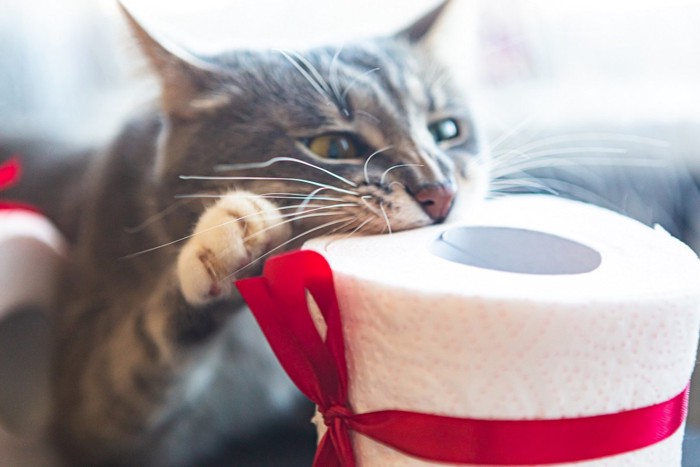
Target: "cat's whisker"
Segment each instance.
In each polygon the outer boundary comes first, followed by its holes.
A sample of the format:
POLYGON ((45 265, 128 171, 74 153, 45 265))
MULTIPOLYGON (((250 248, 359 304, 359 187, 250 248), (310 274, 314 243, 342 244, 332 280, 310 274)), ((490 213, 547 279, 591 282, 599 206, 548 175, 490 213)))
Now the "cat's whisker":
POLYGON ((536 177, 537 180, 547 183, 547 185, 541 184, 539 187, 532 185, 532 188, 543 190, 558 196, 563 195, 571 195, 577 198, 588 199, 603 207, 607 207, 609 209, 617 210, 615 203, 596 192, 588 189, 581 185, 568 181, 546 177, 536 177))
POLYGON ((357 187, 356 183, 341 176, 329 170, 303 160, 295 158, 282 156, 283 157, 274 157, 264 162, 254 163, 224 164, 217 165, 214 169, 216 171, 233 170, 244 170, 265 168, 279 162, 292 162, 301 164, 323 172, 353 187, 357 187))
POLYGON ((289 50, 288 52, 294 55, 299 62, 305 66, 315 79, 318 84, 325 90, 328 95, 333 95, 332 88, 323 76, 318 70, 308 59, 298 52, 294 50, 289 50))
MULTIPOLYGON (((272 192, 260 194, 240 195, 240 192, 228 192, 220 195, 211 195, 211 197, 241 197, 254 199, 258 197, 262 197, 272 199, 298 199, 303 200, 308 198, 310 194, 306 192, 272 192)), ((313 200, 333 201, 340 202, 345 201, 346 198, 313 195, 313 200)), ((325 188, 314 189, 313 193, 317 193, 325 189, 325 188)))
POLYGON ((535 181, 518 179, 511 180, 492 182, 490 186, 490 192, 502 192, 509 189, 516 188, 531 188, 543 191, 556 196, 560 194, 557 191, 541 183, 535 181))
POLYGON ((344 102, 349 92, 352 88, 354 86, 364 77, 369 74, 379 71, 381 69, 378 67, 374 67, 376 68, 369 69, 354 77, 352 80, 344 90, 341 96, 344 102))
MULTIPOLYGON (((262 214, 259 212, 255 212, 250 214, 236 218, 231 219, 218 225, 210 227, 201 231, 194 233, 188 235, 169 242, 146 249, 121 257, 120 260, 126 260, 176 244, 194 237, 195 236, 224 226, 233 223, 262 214)), ((277 207, 274 209, 279 210, 297 209, 299 205, 277 207)), ((287 214, 281 215, 281 217, 298 215, 296 212, 291 214, 287 214)), ((316 209, 327 209, 334 206, 321 206, 316 209)), ((346 203, 349 205, 352 203, 346 203)))
POLYGON ((377 125, 381 124, 381 120, 379 118, 372 114, 366 111, 359 109, 361 110, 356 110, 355 109, 354 114, 359 117, 363 117, 371 121, 376 125, 377 125))
POLYGON ((384 186, 384 182, 387 175, 390 171, 398 168, 407 167, 422 167, 425 165, 421 164, 398 164, 388 168, 388 169, 383 172, 380 178, 380 185, 384 186))
POLYGON ((304 237, 320 230, 334 225, 351 220, 354 220, 354 217, 347 217, 342 219, 331 221, 307 230, 297 235, 277 246, 269 250, 264 254, 248 263, 244 266, 234 271, 221 279, 223 281, 235 276, 241 271, 249 267, 288 245, 304 237))
POLYGON ((491 167, 492 163, 492 154, 489 152, 484 150, 480 150, 473 156, 473 160, 475 164, 479 164, 485 166, 491 167))
MULTIPOLYGON (((497 138, 491 142, 487 142, 486 147, 491 151, 492 151, 513 137, 520 133, 529 125, 538 118, 549 113, 551 113, 552 109, 546 109, 546 108, 539 111, 531 113, 525 118, 504 132, 497 138)), ((571 96, 560 103, 560 107, 565 107, 575 97, 571 96)))
POLYGON ((525 144, 516 149, 525 152, 545 146, 567 143, 584 142, 619 142, 630 143, 654 147, 662 149, 669 148, 672 144, 668 141, 655 138, 641 136, 632 134, 604 132, 591 132, 589 133, 578 133, 546 137, 535 140, 525 144))
MULTIPOLYGON (((338 201, 343 201, 347 198, 327 196, 322 196, 314 195, 312 199, 315 200, 338 201)), ((309 193, 301 192, 294 192, 285 194, 291 198, 300 199, 306 199, 309 195, 309 193)), ((327 188, 320 188, 314 190, 315 194, 326 189, 327 188)))
POLYGON ((350 112, 348 108, 347 103, 340 90, 339 79, 339 72, 338 59, 344 47, 340 46, 332 58, 329 67, 329 78, 328 82, 334 96, 341 106, 341 111, 345 117, 350 117, 350 112))
POLYGON ((489 175, 491 178, 489 183, 490 187, 501 186, 518 181, 525 180, 537 180, 537 177, 526 171, 514 167, 512 170, 506 171, 507 167, 499 172, 491 171, 489 175), (512 177, 517 173, 518 177, 512 177))
MULTIPOLYGON (((259 198, 277 200, 305 200, 310 196, 306 194, 297 194, 295 193, 275 195, 271 194, 263 195, 245 195, 231 194, 229 195, 225 194, 221 195, 208 193, 203 193, 199 194, 195 193, 193 194, 187 194, 177 195, 176 198, 185 199, 218 199, 233 196, 244 199, 255 199, 259 198)), ((343 198, 320 196, 313 196, 310 200, 317 201, 330 201, 337 202, 344 201, 343 198)))
POLYGON ((514 149, 494 154, 492 162, 492 169, 497 170, 503 167, 509 168, 539 163, 543 166, 547 166, 553 162, 559 162, 566 165, 574 164, 583 165, 601 164, 608 165, 632 166, 645 165, 653 166, 666 164, 664 160, 658 157, 621 157, 629 150, 625 148, 609 147, 584 147, 571 147, 557 148, 532 152, 525 152, 518 149, 514 149), (617 154, 618 157, 608 157, 598 156, 602 154, 617 154))
POLYGON ((380 202, 379 206, 381 211, 390 235, 393 233, 389 218, 384 207, 384 203, 380 202))
MULTIPOLYGON (((352 218, 344 224, 332 229, 328 232, 323 235, 326 236, 331 236, 338 232, 341 232, 349 226, 353 224, 358 221, 354 218, 352 218)), ((334 240, 335 239, 331 239, 328 243, 324 245, 324 249, 328 247, 334 240)))
POLYGON ((529 116, 507 130, 503 132, 500 136, 493 141, 486 144, 487 148, 492 151, 508 140, 516 135, 529 125, 533 121, 540 115, 537 113, 529 115, 529 116))
POLYGON ((617 158, 595 157, 543 157, 535 159, 520 161, 510 164, 501 164, 492 169, 492 178, 497 179, 514 173, 543 168, 548 168, 557 167, 565 169, 568 167, 580 168, 582 166, 606 166, 621 167, 625 166, 636 167, 664 167, 668 165, 668 161, 660 159, 640 158, 617 158))
POLYGON ((377 216, 381 218, 382 216, 380 212, 379 212, 367 202, 367 199, 369 199, 373 197, 370 195, 365 195, 360 198, 360 199, 368 210, 377 216))
POLYGON ((495 199, 513 196, 512 192, 504 191, 489 191, 486 196, 486 199, 495 199))
MULTIPOLYGON (((311 213, 315 213, 318 211, 348 207, 359 207, 358 203, 345 202, 331 205, 317 205, 307 204, 303 215, 299 213, 299 205, 285 206, 275 208, 278 210, 297 209, 292 213, 280 214, 279 217, 284 219, 293 218, 276 225, 280 225, 300 219, 305 218, 300 216, 315 217, 315 215, 306 215, 311 213)), ((243 217, 232 219, 223 223, 198 232, 198 234, 201 233, 216 229, 237 221, 242 220, 248 217, 260 214, 261 213, 254 213, 243 217)), ((330 214, 324 213, 321 215, 338 215, 334 213, 330 214)))
MULTIPOLYGON (((337 105, 342 114, 346 117, 350 117, 350 112, 347 106, 345 98, 340 92, 338 87, 333 85, 327 81, 314 65, 305 57, 298 52, 293 50, 282 51, 284 50, 279 50, 312 85, 326 100, 328 105, 334 101, 337 105), (294 56, 292 58, 289 54, 294 56)), ((342 47, 336 54, 331 62, 332 68, 334 60, 337 65, 337 58, 342 51, 342 47)))
POLYGON ((157 213, 151 216, 146 219, 141 223, 135 226, 131 227, 124 227, 123 229, 125 233, 129 234, 133 234, 137 233, 141 231, 153 223, 158 221, 162 219, 173 212, 184 204, 188 204, 189 200, 183 200, 179 200, 173 203, 169 206, 157 213))
MULTIPOLYGON (((340 212, 327 212, 303 214, 298 214, 294 213, 291 218, 285 220, 281 222, 271 225, 252 234, 243 238, 244 241, 249 240, 263 233, 278 227, 301 220, 310 218, 335 216, 346 213, 342 211, 340 212)), ((331 206, 335 208, 342 206, 345 207, 354 207, 357 205, 347 205, 343 205, 331 206)), ((286 217, 285 215, 280 217, 286 217)))
POLYGON ((495 181, 492 182, 492 191, 522 188, 531 188, 557 195, 561 194, 580 195, 588 199, 597 199, 598 203, 613 208, 613 203, 601 197, 597 194, 579 185, 560 179, 556 179, 539 175, 534 175, 527 171, 545 168, 557 168, 564 171, 570 171, 580 175, 582 169, 590 171, 588 178, 595 177, 597 173, 590 170, 594 167, 610 166, 657 167, 667 165, 667 161, 656 157, 644 157, 640 158, 595 156, 595 154, 606 151, 621 152, 627 150, 622 148, 573 147, 528 153, 522 153, 516 150, 511 152, 504 159, 499 161, 498 168, 492 172, 495 181), (567 150, 573 153, 565 157, 559 155, 560 150, 567 150), (592 148, 594 156, 586 154, 592 148), (518 178, 510 178, 514 174, 518 174, 518 178), (513 153, 519 160, 514 161, 513 153), (534 153, 537 157, 528 157, 534 153), (546 186, 539 182, 547 182, 546 186), (554 191, 553 186, 559 188, 554 191))
MULTIPOLYGON (((336 208, 345 207, 356 207, 361 206, 357 203, 353 202, 346 202, 342 203, 328 205, 318 205, 308 204, 304 207, 308 208, 304 212, 313 212, 321 210, 336 208)), ((284 206, 275 209, 287 209, 296 208, 298 211, 298 206, 284 206)), ((299 214, 296 210, 293 214, 283 214, 282 217, 287 216, 291 216, 299 214)))
POLYGON ((363 228, 373 220, 373 218, 368 216, 368 218, 364 221, 356 228, 345 237, 343 238, 348 238, 356 233, 361 232, 363 228))
POLYGON ((262 180, 271 181, 287 181, 303 183, 325 188, 342 193, 357 196, 359 193, 334 186, 310 180, 297 178, 275 177, 256 177, 234 176, 212 176, 190 175, 180 175, 180 180, 228 180, 233 181, 237 180, 244 181, 262 180))
POLYGON ((326 189, 324 188, 318 188, 310 193, 305 197, 304 197, 302 202, 297 210, 297 212, 302 211, 311 200, 316 199, 316 194, 321 191, 326 189))
POLYGON ((332 238, 324 245, 324 249, 328 249, 335 241, 347 239, 359 231, 365 226, 374 218, 369 217, 362 222, 357 219, 353 218, 352 222, 349 222, 346 226, 356 222, 360 222, 358 226, 356 227, 350 232, 343 236, 339 238, 332 238))
POLYGON ((527 155, 527 154, 517 149, 513 149, 501 152, 491 155, 490 166, 492 170, 500 168, 504 166, 511 166, 516 163, 524 161, 529 161, 533 159, 527 155))
POLYGON ((330 100, 331 91, 321 76, 321 81, 317 81, 311 73, 318 74, 318 71, 305 59, 301 62, 308 67, 308 72, 299 62, 301 61, 299 55, 292 51, 287 51, 280 49, 274 49, 281 54, 297 69, 319 94, 327 100, 330 100), (295 54, 295 58, 291 56, 290 53, 295 54))
POLYGON ((500 153, 493 154, 494 159, 497 160, 503 156, 511 156, 515 155, 520 156, 524 159, 535 159, 545 157, 554 156, 558 157, 568 155, 605 153, 608 154, 624 154, 628 152, 628 149, 624 148, 603 146, 588 147, 584 146, 576 146, 574 147, 566 147, 543 150, 531 152, 520 149, 513 149, 500 153))
POLYGON ((364 164, 363 170, 366 183, 369 184, 371 183, 369 177, 368 170, 368 166, 372 158, 379 154, 388 150, 392 149, 394 147, 391 145, 389 145, 374 152, 367 158, 364 164))
POLYGON ((358 221, 353 217, 344 224, 341 225, 329 231, 326 235, 331 235, 337 232, 341 231, 354 223, 358 221))

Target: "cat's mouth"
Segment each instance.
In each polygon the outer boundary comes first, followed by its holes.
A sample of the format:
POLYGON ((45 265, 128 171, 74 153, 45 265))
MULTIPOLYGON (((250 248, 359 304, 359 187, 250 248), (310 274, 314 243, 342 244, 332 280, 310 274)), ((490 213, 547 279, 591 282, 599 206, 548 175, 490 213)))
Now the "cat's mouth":
POLYGON ((361 196, 359 198, 368 221, 366 232, 375 234, 384 233, 390 233, 417 228, 429 225, 435 222, 426 212, 418 201, 406 191, 397 191, 390 193, 368 193, 361 196))
MULTIPOLYGON (((321 228, 320 235, 339 234, 383 234, 424 227, 442 221, 444 217, 437 219, 430 216, 428 210, 435 211, 432 204, 424 205, 406 190, 396 190, 390 191, 374 186, 368 185, 359 190, 357 195, 347 195, 342 197, 342 201, 328 207, 323 217, 312 217, 303 222, 303 228, 308 229, 312 223, 316 229, 327 224, 327 228, 321 228)), ((440 215, 445 216, 451 206, 451 201, 450 206, 441 208, 440 215)))
MULTIPOLYGON (((423 227, 444 221, 452 208, 457 190, 439 184, 427 185, 414 193, 402 185, 397 184, 393 188, 374 184, 364 184, 357 187, 352 194, 348 193, 337 196, 317 196, 297 209, 299 214, 293 223, 296 234, 312 237, 323 235, 348 234, 386 234, 423 227)), ((281 209, 295 209, 291 207, 281 209)))

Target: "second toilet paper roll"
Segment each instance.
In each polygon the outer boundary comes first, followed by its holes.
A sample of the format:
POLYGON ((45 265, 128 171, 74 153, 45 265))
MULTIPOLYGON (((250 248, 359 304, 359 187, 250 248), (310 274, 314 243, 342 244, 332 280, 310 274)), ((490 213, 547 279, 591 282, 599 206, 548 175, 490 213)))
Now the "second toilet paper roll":
MULTIPOLYGON (((486 202, 468 224, 446 225, 383 236, 319 239, 305 245, 323 254, 332 267, 343 321, 348 360, 350 402, 356 413, 395 409, 470 418, 524 420, 569 418, 614 413, 661 403, 679 394, 688 383, 694 366, 700 315, 700 264, 691 250, 659 228, 655 230, 604 209, 545 196, 521 196, 486 202)), ((665 441, 630 453, 574 464, 579 467, 680 466, 682 429, 665 441)), ((359 465, 439 465, 411 458, 362 436, 353 435, 359 465)))
POLYGON ((67 250, 65 241, 52 223, 39 214, 21 209, 0 209, 0 320, 0 465, 27 465, 47 467, 58 465, 45 437, 45 430, 49 420, 50 395, 49 390, 50 330, 50 305, 55 297, 55 282, 67 250))

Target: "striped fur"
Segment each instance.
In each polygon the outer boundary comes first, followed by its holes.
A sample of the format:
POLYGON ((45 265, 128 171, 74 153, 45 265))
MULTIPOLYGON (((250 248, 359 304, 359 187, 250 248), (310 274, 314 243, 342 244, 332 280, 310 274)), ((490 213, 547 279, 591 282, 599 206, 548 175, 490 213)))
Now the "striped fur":
MULTIPOLYGON (((253 321, 236 294, 196 305, 184 299, 176 264, 184 246, 200 237, 186 239, 205 212, 217 204, 216 196, 236 190, 267 196, 271 193, 297 193, 287 199, 269 199, 282 216, 312 192, 318 196, 307 203, 331 210, 338 219, 349 218, 352 222, 325 227, 329 217, 309 216, 288 224, 286 249, 331 230, 373 232, 414 228, 433 222, 412 196, 424 186, 465 184, 469 196, 477 197, 485 179, 470 109, 421 39, 439 13, 440 8, 399 35, 333 48, 321 48, 298 54, 290 51, 238 52, 195 59, 163 48, 132 20, 132 29, 163 83, 163 101, 156 109, 138 114, 124 128, 111 147, 93 152, 71 176, 56 176, 45 163, 35 166, 32 157, 40 151, 25 150, 31 180, 41 180, 41 191, 29 184, 7 194, 40 204, 68 236, 74 248, 61 285, 53 367, 54 413, 53 433, 68 465, 196 465, 232 439, 251 437, 261 428, 297 416, 300 397, 275 361, 253 321), (376 154, 359 161, 324 160, 311 155, 302 140, 333 130, 358 134, 376 154), (431 121, 450 116, 461 125, 461 138, 448 144, 436 143, 427 128, 431 121), (277 157, 295 158, 316 166, 284 161, 253 169, 216 171, 221 164, 262 163, 277 157), (262 177, 278 179, 218 180, 194 178, 182 175, 262 177), (304 179, 324 186, 310 185, 288 179, 304 179)), ((255 274, 264 261, 259 261, 228 279, 255 274)), ((261 228, 241 222, 241 232, 261 228)))

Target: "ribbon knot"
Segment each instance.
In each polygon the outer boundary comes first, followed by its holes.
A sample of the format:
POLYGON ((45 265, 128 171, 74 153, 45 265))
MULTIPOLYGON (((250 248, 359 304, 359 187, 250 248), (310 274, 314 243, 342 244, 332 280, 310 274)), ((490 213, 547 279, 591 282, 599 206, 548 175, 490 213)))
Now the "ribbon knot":
POLYGON ((336 404, 331 406, 326 409, 321 409, 322 414, 324 423, 328 428, 332 426, 337 422, 343 423, 355 414, 346 406, 336 404))

